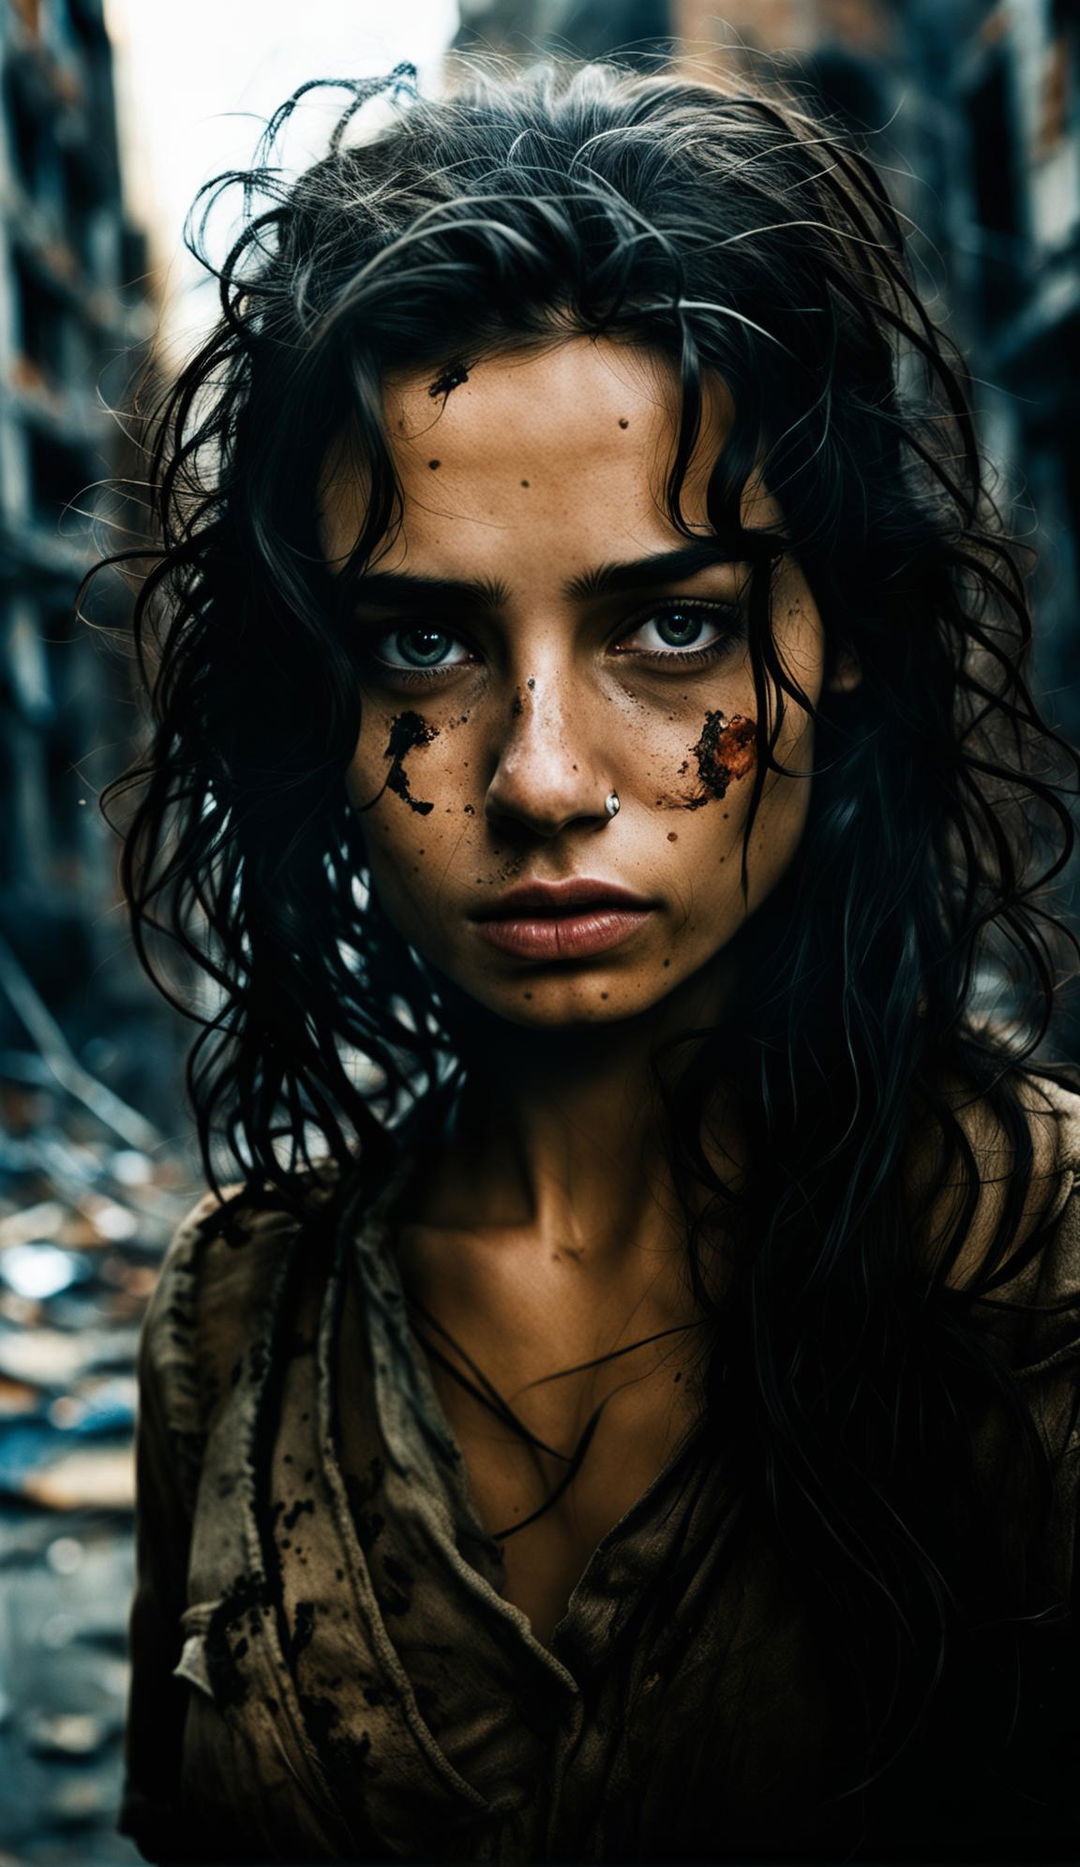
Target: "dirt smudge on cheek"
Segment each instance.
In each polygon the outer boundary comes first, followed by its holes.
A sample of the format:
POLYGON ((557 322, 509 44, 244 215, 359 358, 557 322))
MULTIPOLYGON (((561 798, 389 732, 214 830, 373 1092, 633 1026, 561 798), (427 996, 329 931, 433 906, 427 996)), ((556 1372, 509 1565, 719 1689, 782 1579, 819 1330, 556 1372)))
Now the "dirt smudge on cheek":
MULTIPOLYGON (((714 800, 722 800, 726 795, 730 784, 744 777, 753 770, 756 758, 756 722, 748 717, 736 713, 729 719, 720 709, 706 714, 701 736, 689 750, 696 764, 700 790, 692 796, 657 797, 657 808, 696 810, 714 800)), ((678 767, 678 775, 683 778, 690 768, 690 761, 686 760, 678 767)))
POLYGON ((383 756, 392 761, 384 787, 402 798, 415 813, 427 815, 435 808, 432 802, 418 800, 412 796, 404 762, 408 753, 417 747, 429 744, 437 735, 438 729, 432 726, 412 710, 399 714, 392 722, 390 736, 383 756))
POLYGON ((693 807, 698 807, 712 798, 723 799, 731 782, 741 779, 753 769, 756 755, 756 722, 738 713, 727 720, 722 710, 707 713, 701 736, 691 751, 697 761, 698 775, 706 795, 694 801, 693 807))

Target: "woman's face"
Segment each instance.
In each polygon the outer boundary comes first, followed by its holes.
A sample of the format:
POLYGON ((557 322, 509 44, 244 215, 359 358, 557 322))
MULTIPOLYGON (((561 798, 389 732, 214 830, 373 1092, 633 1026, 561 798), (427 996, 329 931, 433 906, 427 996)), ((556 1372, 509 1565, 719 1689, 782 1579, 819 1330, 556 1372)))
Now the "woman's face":
MULTIPOLYGON (((428 373, 400 374, 385 387, 386 426, 405 501, 402 528, 360 582, 354 615, 363 711, 346 787, 364 826, 372 884, 400 935, 470 997, 509 1020, 546 1027, 615 1020, 646 1011, 710 965, 782 876, 805 825, 810 777, 768 773, 749 850, 749 900, 740 891, 740 847, 753 778, 755 698, 745 634, 749 567, 716 560, 670 525, 662 494, 675 432, 677 380, 667 360, 608 340, 573 338, 543 351, 514 351, 433 383, 428 373)), ((782 661, 815 703, 823 685, 822 622, 797 564, 783 558, 773 581, 773 629, 782 661)), ((364 485, 357 471, 338 466, 326 476, 322 539, 330 560, 346 558, 362 528, 364 485)), ((706 474, 723 445, 731 411, 724 385, 710 382, 703 433, 684 494, 684 514, 704 542, 706 474)), ((813 727, 802 708, 789 705, 775 754, 781 765, 810 773, 813 727)), ((780 516, 760 483, 744 498, 743 525, 759 529, 780 516)))

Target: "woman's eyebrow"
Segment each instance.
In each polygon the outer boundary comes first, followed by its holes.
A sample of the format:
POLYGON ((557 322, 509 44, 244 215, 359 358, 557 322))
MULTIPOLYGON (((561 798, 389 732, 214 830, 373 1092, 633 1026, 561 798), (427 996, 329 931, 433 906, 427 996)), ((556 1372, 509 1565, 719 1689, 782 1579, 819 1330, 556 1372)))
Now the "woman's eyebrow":
POLYGON ((623 593, 629 590, 683 580, 717 563, 736 564, 744 561, 736 545, 718 537, 708 537, 669 552, 654 554, 634 560, 618 561, 599 566, 572 579, 564 586, 564 595, 578 600, 623 593))
POLYGON ((510 600, 510 588, 500 580, 460 580, 394 572, 366 572, 351 580, 351 595, 356 602, 406 606, 420 602, 428 605, 459 608, 467 603, 495 609, 505 606, 510 600))
MULTIPOLYGON (((719 563, 742 563, 738 550, 718 537, 706 538, 671 551, 597 566, 568 580, 562 590, 567 598, 585 600, 678 581, 719 563)), ((477 603, 494 610, 509 604, 511 592, 502 580, 463 580, 431 577, 401 572, 367 572, 353 579, 352 592, 355 601, 402 606, 418 603, 451 607, 477 603)))

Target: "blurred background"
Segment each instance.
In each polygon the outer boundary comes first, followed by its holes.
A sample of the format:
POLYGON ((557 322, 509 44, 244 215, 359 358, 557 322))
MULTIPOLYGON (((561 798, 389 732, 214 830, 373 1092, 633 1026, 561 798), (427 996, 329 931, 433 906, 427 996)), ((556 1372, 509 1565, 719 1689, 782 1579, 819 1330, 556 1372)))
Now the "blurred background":
MULTIPOLYGON (((183 218, 200 183, 247 162, 269 112, 307 78, 382 72, 406 58, 436 90, 456 52, 486 48, 522 60, 549 49, 717 69, 770 69, 864 137, 898 205, 918 226, 915 249, 923 291, 974 364, 983 428, 1012 524, 1039 552, 1032 580, 1040 640, 1035 680, 1046 711, 1069 739, 1080 739, 1077 525, 1080 488, 1080 5, 1064 0, 730 0, 722 13, 696 0, 338 0, 0 0, 0 1867, 13 1862, 122 1862, 138 1857, 114 1831, 126 1686, 126 1620, 132 1581, 133 1360, 140 1321, 169 1232, 199 1190, 181 1077, 191 1028, 154 995, 134 962, 117 887, 115 844, 97 809, 101 787, 128 763, 141 716, 127 660, 73 611, 78 580, 98 552, 139 535, 138 454, 122 411, 141 372, 163 381, 214 314, 213 288, 182 245, 183 218)), ((328 110, 316 102, 290 134, 288 158, 299 166, 319 152, 328 110)), ((95 599, 94 624, 122 624, 129 592, 118 577, 95 599)), ((1063 1050, 1080 1056, 1080 1029, 1064 1025, 1063 1050)))

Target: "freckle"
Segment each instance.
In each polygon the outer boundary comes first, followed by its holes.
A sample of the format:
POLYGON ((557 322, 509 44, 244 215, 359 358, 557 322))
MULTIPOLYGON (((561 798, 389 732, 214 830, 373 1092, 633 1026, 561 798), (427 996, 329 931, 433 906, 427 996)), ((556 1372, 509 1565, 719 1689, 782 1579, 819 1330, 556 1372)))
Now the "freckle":
POLYGON ((671 843, 677 842, 678 838, 677 833, 673 832, 668 832, 667 839, 671 843))
POLYGON ((619 425, 621 429, 627 429, 629 425, 629 420, 624 417, 619 419, 619 425))
POLYGON ((428 464, 431 470, 437 470, 441 464, 440 460, 436 459, 431 459, 428 464))

